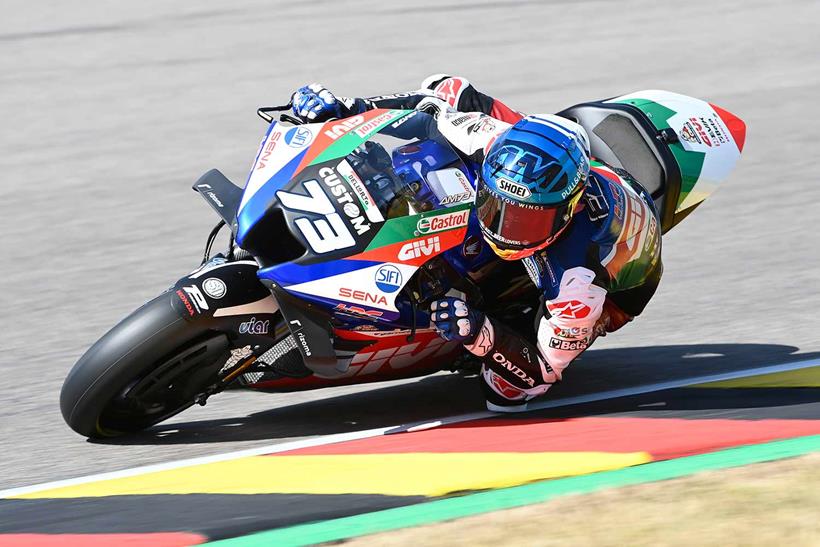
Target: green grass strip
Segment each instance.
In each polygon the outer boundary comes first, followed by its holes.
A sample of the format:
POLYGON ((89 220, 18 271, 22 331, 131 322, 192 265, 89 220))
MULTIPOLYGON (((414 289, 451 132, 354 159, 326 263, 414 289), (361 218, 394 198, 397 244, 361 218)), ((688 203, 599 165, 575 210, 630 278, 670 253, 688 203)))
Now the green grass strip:
POLYGON ((704 471, 727 468, 797 456, 820 450, 820 434, 771 442, 744 446, 703 454, 650 463, 622 469, 560 479, 537 482, 515 487, 488 491, 326 521, 288 527, 212 542, 206 545, 223 547, 300 546, 345 539, 353 537, 443 521, 542 502, 568 494, 583 494, 605 489, 676 478, 704 471))

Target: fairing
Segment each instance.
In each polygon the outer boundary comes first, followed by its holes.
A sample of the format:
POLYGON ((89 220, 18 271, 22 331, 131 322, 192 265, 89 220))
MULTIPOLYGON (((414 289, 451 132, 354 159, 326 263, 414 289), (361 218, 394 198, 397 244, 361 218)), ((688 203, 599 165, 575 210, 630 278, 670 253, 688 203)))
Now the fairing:
POLYGON ((415 322, 420 329, 430 324, 424 313, 414 318, 414 310, 404 290, 419 268, 440 254, 461 276, 491 260, 491 253, 480 244, 479 230, 471 207, 476 193, 472 173, 437 130, 434 120, 423 112, 402 110, 375 110, 343 120, 291 127, 272 123, 254 162, 237 214, 237 244, 254 244, 262 236, 285 247, 302 249, 298 256, 276 257, 275 246, 268 254, 255 252, 263 266, 257 275, 274 292, 309 367, 328 378, 347 373, 346 364, 332 364, 330 325, 353 327, 373 323, 384 329, 406 328, 415 322), (270 230, 270 218, 278 219, 277 230, 270 230))

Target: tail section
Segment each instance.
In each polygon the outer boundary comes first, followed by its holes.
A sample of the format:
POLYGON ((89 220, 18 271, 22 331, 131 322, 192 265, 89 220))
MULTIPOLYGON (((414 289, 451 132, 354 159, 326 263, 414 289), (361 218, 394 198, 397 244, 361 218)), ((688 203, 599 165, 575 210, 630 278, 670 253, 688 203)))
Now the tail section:
POLYGON ((666 232, 688 215, 713 192, 735 167, 745 143, 746 127, 742 120, 728 111, 702 100, 666 91, 645 90, 603 101, 578 105, 560 113, 581 123, 590 135, 592 154, 607 163, 626 170, 651 193, 661 215, 662 232, 666 232))

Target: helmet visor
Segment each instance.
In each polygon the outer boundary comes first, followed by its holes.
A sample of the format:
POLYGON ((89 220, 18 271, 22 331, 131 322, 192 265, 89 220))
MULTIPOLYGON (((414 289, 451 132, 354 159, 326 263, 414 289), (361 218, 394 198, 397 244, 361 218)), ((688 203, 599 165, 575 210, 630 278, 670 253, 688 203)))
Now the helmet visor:
POLYGON ((510 249, 525 249, 539 247, 556 236, 566 225, 577 200, 558 206, 548 206, 518 203, 497 194, 480 182, 476 202, 478 218, 485 233, 493 239, 498 247, 510 249))

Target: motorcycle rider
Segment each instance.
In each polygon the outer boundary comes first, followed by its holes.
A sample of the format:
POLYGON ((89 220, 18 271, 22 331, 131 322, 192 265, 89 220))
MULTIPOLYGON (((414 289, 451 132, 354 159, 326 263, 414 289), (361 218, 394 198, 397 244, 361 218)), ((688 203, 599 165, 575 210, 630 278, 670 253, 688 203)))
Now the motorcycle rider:
POLYGON ((642 312, 658 286, 662 273, 659 221, 651 196, 626 172, 590 158, 587 132, 575 122, 552 114, 526 116, 475 89, 466 79, 439 74, 426 78, 418 91, 367 98, 338 98, 318 83, 297 89, 292 98, 293 112, 304 121, 314 122, 354 115, 375 108, 419 109, 434 115, 439 130, 477 173, 476 209, 484 240, 502 260, 521 260, 534 284, 543 293, 536 318, 536 344, 456 297, 432 302, 431 320, 443 338, 462 342, 467 350, 482 359, 482 385, 489 410, 509 412, 527 410, 527 401, 546 392, 553 383, 562 379, 563 370, 599 336, 617 330, 642 312))

